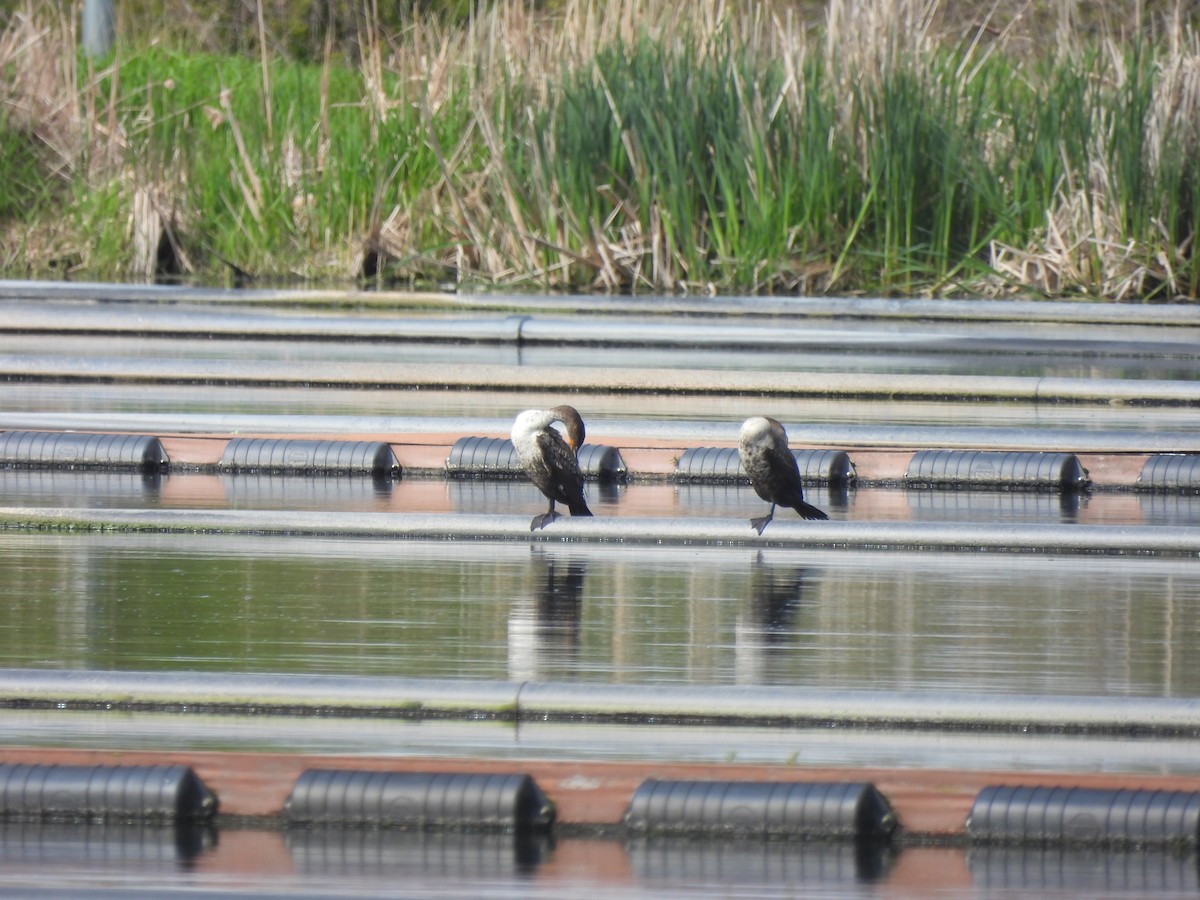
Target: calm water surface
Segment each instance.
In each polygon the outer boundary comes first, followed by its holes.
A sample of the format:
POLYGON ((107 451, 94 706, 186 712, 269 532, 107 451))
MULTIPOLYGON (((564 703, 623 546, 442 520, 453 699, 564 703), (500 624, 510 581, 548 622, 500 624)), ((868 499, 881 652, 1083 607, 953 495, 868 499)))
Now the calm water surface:
POLYGON ((949 897, 1006 896, 1193 896, 1200 885, 1195 854, 1157 851, 1045 850, 1038 848, 885 848, 847 844, 659 839, 623 841, 576 837, 554 840, 534 835, 422 833, 354 829, 270 832, 249 830, 7 823, 0 827, 0 889, 25 897, 160 897, 191 893, 206 897, 361 897, 596 898, 724 897, 771 898, 810 896, 846 898, 936 896, 949 897))
POLYGON ((948 689, 986 692, 1200 697, 1200 561, 691 548, 595 548, 549 545, 151 535, 0 534, 5 576, 0 582, 0 666, 133 670, 213 670, 529 680, 612 681, 626 683, 753 684, 882 689, 948 689))
MULTIPOLYGON (((288 510, 390 513, 537 514, 545 511, 545 498, 527 481, 446 480, 435 478, 382 478, 335 476, 292 477, 255 474, 202 474, 0 469, 0 495, 9 506, 82 508, 288 510)), ((837 520, 853 521, 1015 523, 1200 526, 1200 495, 1141 492, 1064 492, 879 488, 837 489, 822 485, 806 487, 804 496, 837 520)), ((639 483, 621 485, 592 483, 588 488, 588 503, 597 516, 617 517, 746 519, 764 514, 768 508, 747 485, 639 483)), ((784 509, 778 512, 781 521, 796 515, 784 509)))

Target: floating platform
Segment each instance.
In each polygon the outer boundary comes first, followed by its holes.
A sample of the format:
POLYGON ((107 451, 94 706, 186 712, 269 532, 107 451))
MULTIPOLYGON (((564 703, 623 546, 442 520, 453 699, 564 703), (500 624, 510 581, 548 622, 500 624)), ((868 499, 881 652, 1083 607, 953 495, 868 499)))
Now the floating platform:
MULTIPOLYGON (((997 820, 996 810, 1011 790, 1039 791, 1046 808, 1070 803, 1072 790, 1093 819, 1097 806, 1159 805, 1173 823, 1166 832, 1140 835, 1127 818, 1110 836, 1094 827, 1079 839, 1118 844, 1161 841, 1194 848, 1200 836, 1192 821, 1199 815, 1200 701, 982 696, 880 692, 813 692, 761 687, 660 688, 519 682, 435 681, 381 678, 184 673, 57 672, 0 669, 0 718, 22 717, 31 734, 44 727, 59 746, 9 746, 0 750, 0 783, 6 766, 126 766, 187 767, 202 781, 205 816, 216 808, 225 820, 283 824, 290 818, 309 821, 330 803, 311 796, 310 772, 342 772, 358 796, 389 790, 386 779, 354 779, 351 773, 502 776, 510 781, 473 788, 499 793, 547 826, 605 833, 653 830, 735 833, 746 820, 726 820, 706 802, 669 813, 644 795, 650 783, 747 785, 765 797, 814 785, 838 786, 840 806, 867 804, 867 819, 808 820, 798 811, 785 828, 832 828, 840 834, 909 843, 989 840, 989 830, 1005 828, 1004 842, 1071 843, 1072 835, 1046 836, 1044 822, 1030 820, 1025 837, 1011 815, 997 820), (561 722, 575 734, 559 755, 521 753, 517 733, 513 752, 477 755, 431 754, 421 739, 400 740, 389 753, 359 742, 355 734, 391 721, 399 728, 455 722, 474 731, 561 722), (906 739, 936 743, 939 733, 969 741, 1005 733, 1024 747, 1024 769, 953 769, 923 764, 906 739), (695 729, 705 742, 740 741, 769 725, 777 745, 794 747, 794 758, 781 763, 681 760, 672 748, 680 730, 695 729), (911 766, 813 764, 805 762, 805 742, 828 730, 866 744, 899 743, 897 754, 911 753, 911 766), (105 739, 97 724, 109 719, 136 738, 141 716, 170 723, 179 743, 175 750, 85 746, 105 739), (358 751, 270 751, 272 731, 305 721, 358 751), (604 745, 606 725, 637 724, 642 748, 632 759, 599 759, 586 746, 588 733, 604 745), (1179 767, 1146 761, 1144 748, 1177 744, 1179 767), (231 750, 204 749, 202 745, 235 723, 242 734, 231 750), (1037 761, 1041 743, 1064 760, 1058 769, 1037 761), (1123 758, 1107 752, 1113 742, 1144 746, 1123 758), (537 789, 510 779, 515 773, 533 780, 537 789), (1074 735, 1074 752, 1063 754, 1066 735, 1074 735), (871 785, 871 795, 849 790, 849 785, 871 785), (1080 763, 1090 760, 1096 769, 1080 772, 1080 763)), ((766 805, 750 816, 757 829, 771 816, 766 805)), ((354 816, 355 804, 342 798, 336 816, 354 816)), ((740 805, 760 804, 747 794, 740 805)))
MULTIPOLYGON (((494 420, 475 423, 486 427, 473 435, 449 429, 466 423, 425 419, 415 423, 356 417, 165 417, 0 413, 0 465, 23 467, 101 467, 110 464, 152 466, 167 471, 375 472, 392 471, 438 477, 513 477, 506 452, 507 425, 494 420), (113 459, 110 448, 117 442, 138 450, 126 460, 113 459), (213 430, 223 418, 226 430, 213 430), (154 455, 143 449, 151 441, 154 455)), ((793 429, 793 446, 809 482, 996 488, 1022 490, 1076 490, 1087 487, 1103 490, 1200 491, 1200 449, 1193 434, 1061 431, 1028 429, 846 428, 808 426, 793 429)), ((659 435, 654 429, 624 434, 593 425, 583 451, 593 477, 638 481, 728 481, 741 475, 736 455, 736 424, 659 435)))

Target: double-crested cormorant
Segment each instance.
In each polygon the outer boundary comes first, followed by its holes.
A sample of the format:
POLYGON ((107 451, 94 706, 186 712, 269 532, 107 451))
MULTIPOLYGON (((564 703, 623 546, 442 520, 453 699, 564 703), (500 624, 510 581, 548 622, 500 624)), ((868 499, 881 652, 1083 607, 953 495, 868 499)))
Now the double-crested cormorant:
POLYGON ((744 468, 757 495, 772 505, 766 517, 750 519, 750 524, 761 534, 773 517, 777 505, 794 508, 803 519, 820 520, 829 518, 824 512, 804 501, 800 475, 795 458, 789 449, 786 432, 779 422, 771 418, 757 416, 746 420, 741 429, 739 439, 739 453, 744 468))
POLYGON ((572 516, 592 516, 584 497, 584 480, 578 465, 577 453, 585 438, 584 424, 577 411, 571 406, 563 405, 547 410, 528 410, 518 415, 512 428, 511 439, 521 464, 532 481, 549 500, 549 512, 532 518, 530 531, 540 529, 560 515, 555 512, 556 501, 567 505, 572 516), (554 421, 565 425, 566 438, 551 426, 554 421))

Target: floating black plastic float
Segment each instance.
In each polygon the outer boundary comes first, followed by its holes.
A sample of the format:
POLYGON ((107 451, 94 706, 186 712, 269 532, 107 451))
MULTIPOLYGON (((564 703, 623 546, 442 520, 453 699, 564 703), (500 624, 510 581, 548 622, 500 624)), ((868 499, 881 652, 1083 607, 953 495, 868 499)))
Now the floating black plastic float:
POLYGON ((989 487, 1033 489, 1079 490, 1091 483, 1087 472, 1074 454, 1053 452, 962 450, 931 450, 915 452, 904 476, 904 483, 909 486, 939 487, 944 486, 989 487))
POLYGON ((138 469, 144 471, 156 471, 165 467, 170 460, 157 437, 146 435, 120 434, 96 434, 26 431, 14 430, 0 433, 0 465, 36 468, 69 468, 80 467, 138 469))
POLYGON ((1058 787, 988 786, 979 793, 965 823, 966 834, 973 841, 1009 843, 1135 845, 1177 844, 1194 848, 1200 840, 1200 792, 1137 790, 1112 790, 1058 787))
MULTIPOLYGON (((446 463, 447 474, 457 477, 519 478, 525 476, 510 439, 472 436, 460 438, 452 447, 446 463)), ((585 443, 579 448, 577 456, 580 469, 585 477, 606 481, 619 481, 625 478, 627 469, 618 449, 612 446, 585 443)))
POLYGON ((528 774, 376 772, 320 769, 303 772, 285 803, 284 818, 291 824, 395 826, 415 827, 546 828, 554 821, 554 807, 528 774))
MULTIPOLYGON (((744 481, 748 479, 736 448, 699 447, 686 449, 679 458, 673 480, 685 482, 721 482, 744 481)), ((793 450, 802 480, 809 483, 825 483, 835 486, 846 485, 855 479, 855 471, 851 459, 845 451, 828 449, 793 450)))
POLYGON ((1200 455, 1155 454, 1148 457, 1141 471, 1136 485, 1139 490, 1154 491, 1200 491, 1200 455))
POLYGON ((633 831, 672 834, 707 834, 720 833, 764 837, 799 836, 825 838, 883 839, 890 835, 898 823, 886 799, 870 783, 808 782, 667 781, 650 779, 639 785, 625 814, 625 825, 633 831))
POLYGON ((400 466, 389 444, 385 442, 295 439, 235 438, 228 442, 218 467, 224 471, 264 473, 268 472, 309 474, 314 473, 386 474, 399 475, 400 466))
POLYGON ((143 821, 205 820, 213 816, 217 807, 216 798, 190 768, 182 765, 98 766, 0 764, 0 817, 20 819, 143 821))

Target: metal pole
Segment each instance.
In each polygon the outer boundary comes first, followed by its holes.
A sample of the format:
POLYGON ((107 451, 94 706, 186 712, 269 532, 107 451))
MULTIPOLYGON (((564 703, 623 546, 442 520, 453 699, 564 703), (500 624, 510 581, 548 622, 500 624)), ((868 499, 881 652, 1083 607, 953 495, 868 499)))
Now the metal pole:
POLYGON ((104 57, 111 51, 115 32, 114 0, 84 0, 82 19, 83 47, 86 54, 91 57, 104 57))

